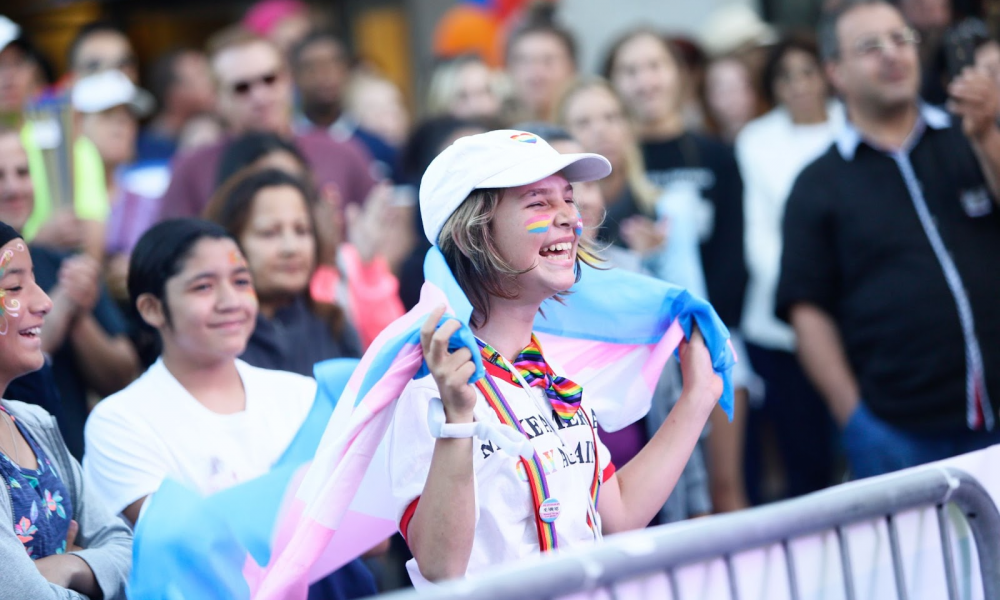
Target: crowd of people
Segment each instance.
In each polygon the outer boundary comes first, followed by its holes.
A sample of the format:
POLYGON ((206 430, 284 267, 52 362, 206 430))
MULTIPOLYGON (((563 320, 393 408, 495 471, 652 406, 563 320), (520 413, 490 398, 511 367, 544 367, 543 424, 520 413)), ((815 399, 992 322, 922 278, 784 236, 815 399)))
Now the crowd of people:
MULTIPOLYGON (((591 540, 602 522, 607 533, 739 509, 967 452, 1000 442, 996 404, 1000 399, 1000 270, 989 266, 1000 250, 1000 46, 982 21, 956 19, 947 1, 829 0, 816 30, 733 40, 725 54, 711 54, 694 41, 642 26, 621 33, 604 53, 600 73, 582 72, 576 38, 545 10, 526 10, 505 38, 502 70, 475 53, 441 57, 421 98, 409 102, 397 85, 332 31, 312 30, 306 6, 293 0, 264 0, 202 47, 177 48, 141 65, 126 30, 107 20, 82 26, 67 49, 68 72, 58 76, 27 30, 0 15, 0 390, 0 470, 9 494, 0 494, 0 556, 14 583, 0 597, 123 597, 129 571, 132 528, 164 479, 178 479, 207 494, 256 477, 274 465, 304 420, 316 391, 312 365, 330 358, 360 358, 382 330, 418 303, 427 251, 438 245, 470 297, 484 356, 518 357, 531 330, 503 300, 525 296, 533 307, 574 283, 544 267, 517 271, 525 214, 551 210, 545 230, 562 227, 609 266, 674 283, 709 301, 730 331, 737 354, 735 419, 710 406, 720 395, 694 339, 661 374, 649 415, 621 430, 574 432, 602 457, 591 467, 553 479, 568 499, 574 486, 606 486, 602 508, 564 501, 569 540, 591 540), (521 189, 526 182, 474 185, 444 216, 428 214, 425 173, 437 157, 455 177, 469 167, 447 153, 460 138, 499 154, 487 131, 515 130, 589 166, 539 174, 539 205, 510 205, 479 188, 521 189)), ((483 460, 461 463, 468 447, 422 438, 408 427, 437 395, 454 423, 483 418, 472 409, 485 390, 462 385, 470 357, 447 353, 449 325, 424 331, 424 351, 433 377, 408 390, 390 437, 414 449, 388 468, 396 476, 401 535, 312 586, 310 598, 352 598, 408 583, 459 576, 524 553, 536 520, 501 506, 516 478, 502 479, 494 500, 481 498, 463 468, 486 474, 483 460)), ((518 377, 498 359, 500 389, 520 395, 518 377)))

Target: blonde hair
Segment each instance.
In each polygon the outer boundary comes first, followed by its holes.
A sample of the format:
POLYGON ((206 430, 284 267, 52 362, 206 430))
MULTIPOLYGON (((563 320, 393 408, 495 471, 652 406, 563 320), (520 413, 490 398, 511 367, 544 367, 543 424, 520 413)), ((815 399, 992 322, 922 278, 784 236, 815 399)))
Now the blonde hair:
POLYGON ((645 163, 638 143, 635 137, 633 126, 627 106, 621 97, 605 78, 597 76, 589 76, 576 79, 564 89, 555 106, 554 121, 570 131, 567 115, 568 106, 577 95, 593 89, 603 89, 612 96, 620 108, 629 128, 631 140, 623 150, 624 165, 627 184, 638 205, 647 212, 653 212, 661 192, 649 179, 646 174, 645 163))
MULTIPOLYGON (((489 300, 491 296, 507 299, 517 298, 519 294, 516 278, 532 269, 519 270, 508 262, 500 253, 496 245, 492 227, 498 207, 503 198, 505 189, 479 189, 473 191, 446 221, 439 236, 439 246, 453 274, 473 306, 471 324, 475 327, 482 327, 489 319, 489 300)), ((600 261, 584 239, 578 239, 575 272, 577 282, 581 276, 581 263, 597 267, 600 261)))
POLYGON ((212 65, 220 54, 231 49, 256 44, 264 44, 269 46, 280 56, 281 52, 273 42, 261 36, 238 25, 231 25, 212 34, 206 43, 206 50, 209 60, 212 65))
POLYGON ((467 66, 478 64, 488 68, 483 60, 476 55, 463 55, 442 63, 434 69, 428 89, 425 110, 425 117, 434 117, 449 114, 451 104, 455 97, 460 74, 467 66))

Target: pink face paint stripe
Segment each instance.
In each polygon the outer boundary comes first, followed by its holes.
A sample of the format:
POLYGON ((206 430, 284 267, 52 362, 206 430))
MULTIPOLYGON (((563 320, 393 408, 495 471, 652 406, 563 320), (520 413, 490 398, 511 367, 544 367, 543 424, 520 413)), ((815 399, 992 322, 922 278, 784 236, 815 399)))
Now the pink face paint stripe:
POLYGON ((552 221, 552 216, 541 215, 528 219, 525 223, 527 230, 532 233, 544 233, 548 231, 552 221))

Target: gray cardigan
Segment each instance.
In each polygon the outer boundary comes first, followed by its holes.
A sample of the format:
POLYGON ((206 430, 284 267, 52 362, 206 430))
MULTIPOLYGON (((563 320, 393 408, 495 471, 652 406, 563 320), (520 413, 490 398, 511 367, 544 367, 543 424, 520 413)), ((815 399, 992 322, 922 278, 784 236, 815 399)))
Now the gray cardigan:
MULTIPOLYGON (((74 553, 86 562, 93 572, 106 600, 124 599, 126 585, 131 567, 132 536, 130 528, 121 519, 110 512, 95 494, 86 488, 79 463, 70 455, 60 434, 54 418, 40 407, 15 401, 0 400, 3 405, 29 432, 47 455, 69 491, 76 520, 80 528, 75 543, 86 549, 74 553)), ((14 533, 11 500, 8 487, 0 491, 0 600, 46 599, 87 599, 84 595, 49 583, 41 575, 25 551, 23 544, 14 533)))

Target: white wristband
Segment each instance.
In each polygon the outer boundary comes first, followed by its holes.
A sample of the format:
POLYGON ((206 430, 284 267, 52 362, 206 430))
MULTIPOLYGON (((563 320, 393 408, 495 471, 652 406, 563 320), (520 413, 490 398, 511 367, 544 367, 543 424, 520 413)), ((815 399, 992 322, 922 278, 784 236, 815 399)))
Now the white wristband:
POLYGON ((500 449, 512 456, 519 456, 530 459, 534 454, 534 449, 529 440, 519 432, 511 427, 495 425, 478 421, 467 423, 447 423, 443 404, 440 398, 435 397, 430 400, 428 410, 428 425, 432 436, 436 438, 469 438, 476 437, 483 439, 498 438, 503 441, 500 449))

